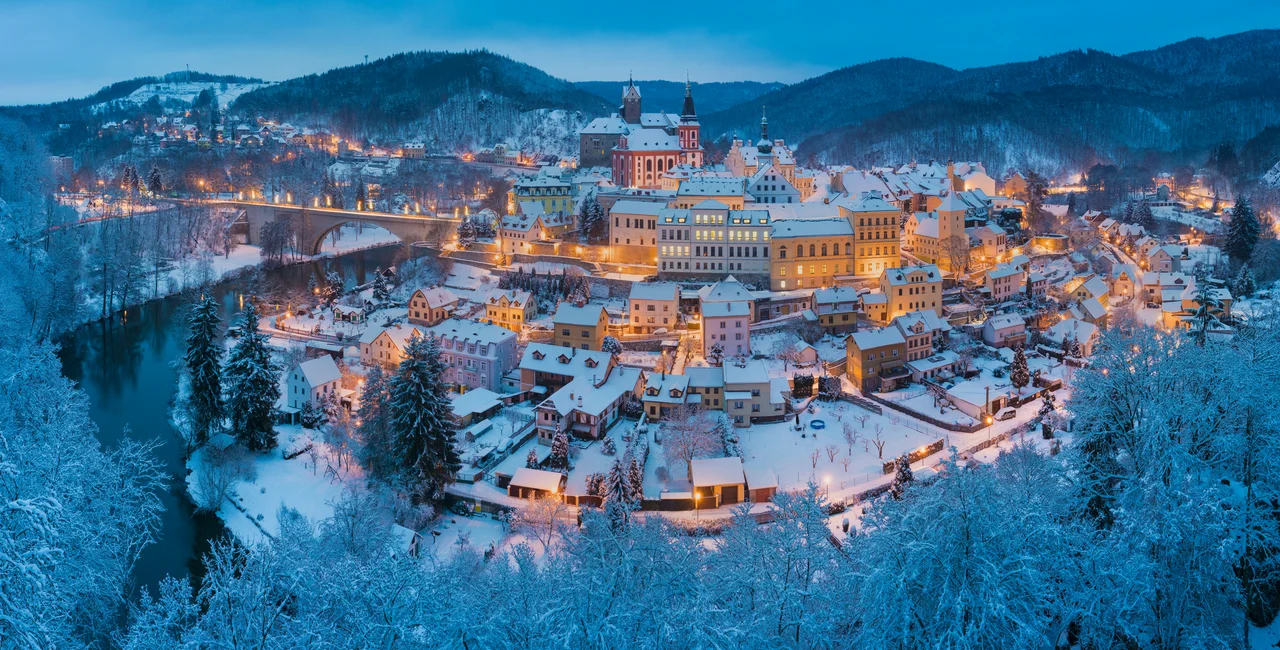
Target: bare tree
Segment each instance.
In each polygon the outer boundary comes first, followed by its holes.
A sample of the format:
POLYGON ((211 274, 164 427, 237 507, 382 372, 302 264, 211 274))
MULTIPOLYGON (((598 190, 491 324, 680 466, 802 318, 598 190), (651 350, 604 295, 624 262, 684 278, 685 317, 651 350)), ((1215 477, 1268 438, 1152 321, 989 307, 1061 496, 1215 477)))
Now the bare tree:
POLYGON ((556 540, 561 537, 571 524, 568 507, 557 494, 550 494, 533 500, 529 504, 518 511, 512 523, 513 530, 532 537, 542 545, 544 551, 548 551, 556 540))
POLYGON ((842 466, 845 473, 847 473, 849 466, 851 462, 851 456, 846 456, 841 459, 840 463, 842 466))
POLYGON ((800 355, 800 350, 796 341, 787 337, 785 335, 776 340, 771 350, 776 359, 784 361, 784 372, 788 369, 791 364, 798 363, 800 355))
MULTIPOLYGON (((845 422, 843 425, 843 437, 848 446, 848 453, 852 455, 852 448, 857 442, 860 436, 858 429, 854 426, 852 422, 845 422)), ((863 419, 863 424, 865 427, 865 419, 863 419)))
POLYGON ((817 449, 815 449, 810 453, 810 459, 813 467, 815 470, 822 453, 817 449))
POLYGON ((886 441, 882 439, 882 434, 881 427, 877 424, 876 433, 871 443, 874 444, 877 449, 879 459, 883 460, 883 452, 886 441))
POLYGON ((827 455, 829 462, 833 462, 839 450, 838 446, 833 444, 828 444, 824 449, 827 455))
POLYGON ((684 464, 687 476, 691 477, 691 461, 697 457, 715 453, 723 449, 717 424, 709 414, 697 405, 683 404, 672 409, 663 423, 663 436, 662 443, 664 457, 669 465, 679 462, 684 464))
POLYGON ((865 429, 865 426, 871 417, 869 413, 860 415, 853 416, 853 419, 857 420, 862 428, 865 429))

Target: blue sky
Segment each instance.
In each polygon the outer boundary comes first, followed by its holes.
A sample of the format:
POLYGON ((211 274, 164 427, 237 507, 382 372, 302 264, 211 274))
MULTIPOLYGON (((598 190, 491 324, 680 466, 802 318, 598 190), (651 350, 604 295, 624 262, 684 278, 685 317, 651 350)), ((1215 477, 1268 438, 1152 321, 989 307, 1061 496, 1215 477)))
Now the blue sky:
POLYGON ((1023 60, 1079 48, 1095 48, 1118 54, 1151 48, 1195 36, 1213 37, 1251 29, 1280 28, 1280 3, 1275 0, 1149 1, 1116 0, 1102 5, 1044 0, 989 0, 977 3, 817 2, 616 2, 475 0, 447 2, 386 0, 371 3, 325 0, 295 3, 239 0, 169 1, 0 0, 0 104, 43 102, 85 95, 113 81, 183 69, 282 79, 409 50, 488 48, 571 80, 624 79, 631 70, 638 79, 691 77, 704 81, 753 80, 794 82, 846 65, 895 56, 908 56, 960 68, 1023 60))

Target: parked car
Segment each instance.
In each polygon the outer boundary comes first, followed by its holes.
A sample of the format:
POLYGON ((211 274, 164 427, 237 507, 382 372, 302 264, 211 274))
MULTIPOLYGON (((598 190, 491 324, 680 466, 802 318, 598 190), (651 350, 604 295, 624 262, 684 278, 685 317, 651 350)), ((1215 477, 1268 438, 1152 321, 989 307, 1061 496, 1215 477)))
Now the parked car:
POLYGON ((1016 409, 1012 407, 1006 407, 999 410, 994 417, 995 420, 1002 421, 1013 419, 1017 413, 1016 409))

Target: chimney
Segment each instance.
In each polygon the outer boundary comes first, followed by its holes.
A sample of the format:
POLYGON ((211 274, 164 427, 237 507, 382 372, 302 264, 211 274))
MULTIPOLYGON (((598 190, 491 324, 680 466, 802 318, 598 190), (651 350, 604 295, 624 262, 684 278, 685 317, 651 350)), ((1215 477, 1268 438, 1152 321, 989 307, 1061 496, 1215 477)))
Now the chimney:
POLYGON ((579 395, 577 398, 577 406, 580 410, 583 406, 583 401, 581 396, 579 395))

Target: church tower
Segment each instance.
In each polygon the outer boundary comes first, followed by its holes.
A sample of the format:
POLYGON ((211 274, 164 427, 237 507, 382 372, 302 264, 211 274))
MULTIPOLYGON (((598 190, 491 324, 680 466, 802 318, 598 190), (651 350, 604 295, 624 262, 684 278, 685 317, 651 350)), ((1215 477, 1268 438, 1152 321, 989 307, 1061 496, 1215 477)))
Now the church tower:
POLYGON ((702 150, 699 139, 700 128, 691 92, 691 83, 687 80, 680 120, 677 128, 681 150, 681 162, 696 167, 702 167, 702 150))
POLYGON ((623 89, 622 105, 620 108, 620 113, 624 121, 629 124, 639 124, 641 120, 641 96, 638 88, 634 83, 633 79, 629 78, 629 83, 627 87, 623 89))

